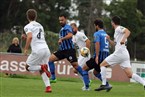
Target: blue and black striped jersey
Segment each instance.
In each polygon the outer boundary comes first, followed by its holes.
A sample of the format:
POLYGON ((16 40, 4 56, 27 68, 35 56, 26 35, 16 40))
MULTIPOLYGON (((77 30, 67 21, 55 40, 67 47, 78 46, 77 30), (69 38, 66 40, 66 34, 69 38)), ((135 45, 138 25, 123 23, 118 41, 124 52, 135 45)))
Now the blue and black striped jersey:
MULTIPOLYGON (((59 50, 63 50, 74 49, 74 45, 71 37, 70 39, 64 40, 62 42, 59 46, 59 50)), ((59 38, 61 38, 65 37, 68 33, 72 33, 73 35, 72 27, 71 26, 66 24, 64 27, 62 27, 59 33, 59 38)))
MULTIPOLYGON (((103 30, 98 30, 98 31, 94 33, 94 43, 99 42, 100 46, 99 57, 99 62, 102 62, 109 54, 109 43, 107 39, 106 40, 107 33, 103 30)), ((95 57, 96 55, 96 51, 94 55, 95 57)))

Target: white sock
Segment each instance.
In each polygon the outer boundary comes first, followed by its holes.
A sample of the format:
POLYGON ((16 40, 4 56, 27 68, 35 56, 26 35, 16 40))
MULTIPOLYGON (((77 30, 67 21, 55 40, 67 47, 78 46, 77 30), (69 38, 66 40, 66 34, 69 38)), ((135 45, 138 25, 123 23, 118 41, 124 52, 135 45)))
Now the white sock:
POLYGON ((144 87, 145 85, 145 80, 144 80, 138 75, 133 73, 132 78, 133 79, 138 82, 142 84, 144 87))
POLYGON ((50 86, 50 81, 45 72, 44 71, 41 75, 42 79, 43 80, 46 87, 49 86, 50 86))
POLYGON ((41 66, 31 66, 27 68, 29 69, 27 70, 32 71, 40 71, 41 70, 41 66))
POLYGON ((102 85, 106 85, 106 67, 102 66, 101 67, 101 71, 102 81, 102 85))

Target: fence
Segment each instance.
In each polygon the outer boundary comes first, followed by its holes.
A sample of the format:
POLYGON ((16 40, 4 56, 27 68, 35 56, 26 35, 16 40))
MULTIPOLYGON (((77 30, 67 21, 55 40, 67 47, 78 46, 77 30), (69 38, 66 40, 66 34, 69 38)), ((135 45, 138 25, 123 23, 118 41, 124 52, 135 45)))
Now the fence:
MULTIPOLYGON (((25 62, 28 56, 25 56, 21 54, 16 54, 4 53, 0 53, 0 72, 14 74, 22 74, 35 75, 39 75, 39 72, 30 72, 26 71, 25 66, 26 63, 25 62)), ((56 72, 56 76, 59 77, 65 77, 78 78, 78 76, 77 75, 73 73, 73 68, 70 64, 66 59, 58 61, 55 62, 56 72)), ((106 77, 111 80, 114 81, 118 81, 129 82, 130 80, 125 74, 122 69, 121 69, 119 65, 117 65, 113 67, 113 70, 112 68, 108 68, 107 70, 107 74, 106 77)), ((137 63, 138 62, 132 62, 133 69, 133 73, 134 72, 138 74, 142 77, 145 78, 145 63, 141 62, 137 63)), ((95 79, 95 78, 92 73, 91 71, 90 73, 90 77, 91 79, 95 79)), ((131 81, 132 83, 132 80, 131 81)))

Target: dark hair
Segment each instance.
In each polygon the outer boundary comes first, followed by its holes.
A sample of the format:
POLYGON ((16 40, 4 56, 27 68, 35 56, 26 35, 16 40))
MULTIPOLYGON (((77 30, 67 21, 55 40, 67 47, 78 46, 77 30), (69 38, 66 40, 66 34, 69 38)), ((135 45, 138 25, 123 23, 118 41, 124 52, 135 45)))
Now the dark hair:
POLYGON ((103 22, 101 19, 96 19, 94 22, 94 23, 97 27, 98 24, 99 28, 103 28, 104 27, 103 22))
POLYGON ((26 13, 28 19, 32 21, 36 20, 37 16, 37 11, 34 9, 29 9, 26 13))
POLYGON ((120 25, 121 21, 120 17, 119 16, 116 16, 112 17, 112 21, 115 23, 113 24, 120 25))
POLYGON ((60 14, 59 17, 62 17, 67 18, 67 15, 65 14, 60 14))

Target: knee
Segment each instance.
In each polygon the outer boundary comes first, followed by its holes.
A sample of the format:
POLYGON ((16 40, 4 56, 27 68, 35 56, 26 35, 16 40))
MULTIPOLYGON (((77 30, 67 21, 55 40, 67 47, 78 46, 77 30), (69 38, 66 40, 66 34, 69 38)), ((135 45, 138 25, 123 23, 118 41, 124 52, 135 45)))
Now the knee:
POLYGON ((78 67, 78 65, 73 65, 73 68, 77 69, 78 67))
POLYGON ((93 70, 93 74, 96 75, 100 73, 95 70, 93 70))
POLYGON ((86 65, 85 64, 82 68, 82 70, 83 70, 86 71, 84 70, 89 71, 90 70, 88 66, 86 65))
POLYGON ((28 72, 29 71, 28 67, 30 66, 28 65, 26 65, 25 68, 28 72))
POLYGON ((127 74, 128 78, 132 78, 132 74, 128 74, 128 76, 127 74))
POLYGON ((78 73, 76 69, 73 69, 74 74, 75 73, 78 73))
POLYGON ((74 67, 73 68, 77 69, 78 67, 78 65, 75 61, 75 63, 72 63, 70 64, 74 67))
POLYGON ((58 59, 53 53, 49 58, 49 62, 53 62, 58 60, 58 59))

